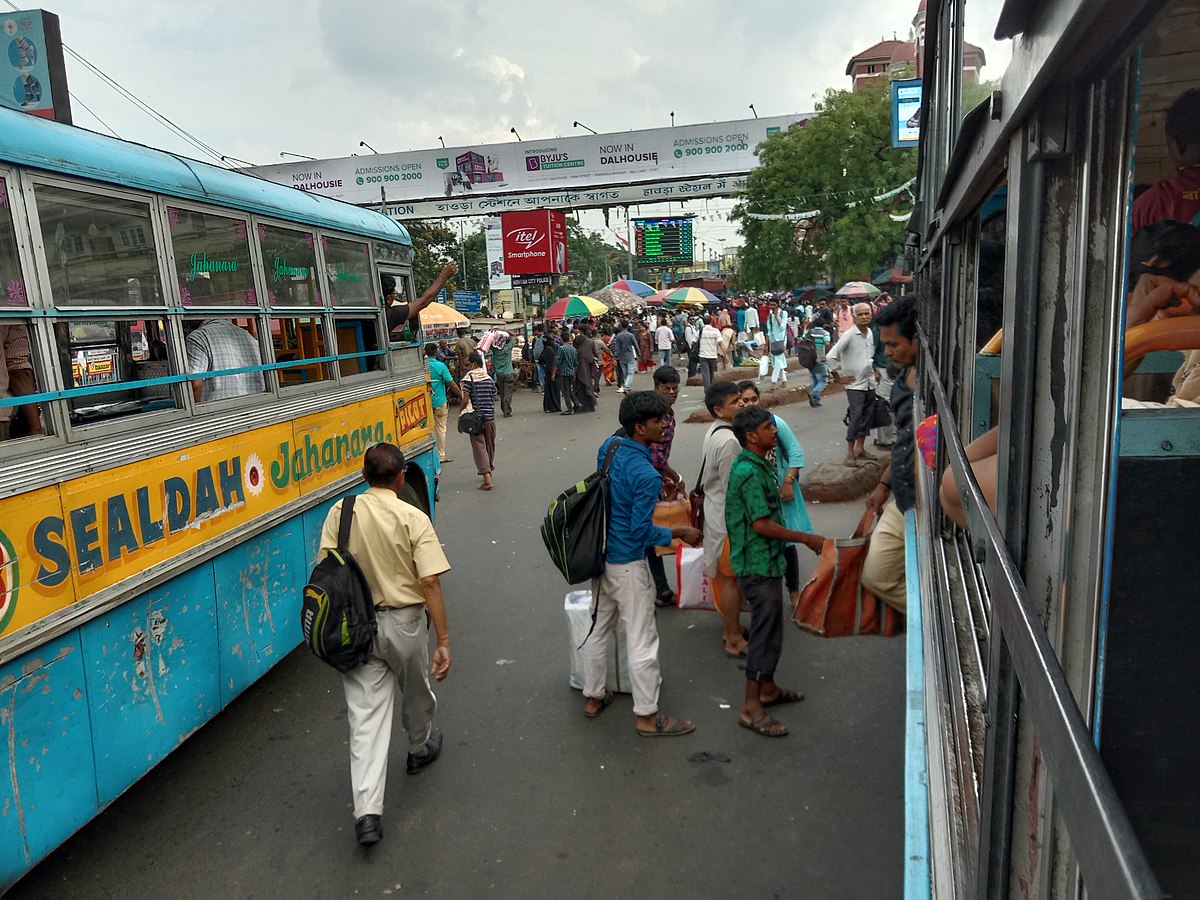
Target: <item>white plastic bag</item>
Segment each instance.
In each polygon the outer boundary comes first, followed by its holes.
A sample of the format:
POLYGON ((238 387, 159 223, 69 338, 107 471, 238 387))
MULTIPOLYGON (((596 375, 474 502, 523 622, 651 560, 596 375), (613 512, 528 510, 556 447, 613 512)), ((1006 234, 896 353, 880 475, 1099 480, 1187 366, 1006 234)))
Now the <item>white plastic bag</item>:
MULTIPOLYGON (((587 637, 592 624, 591 608, 593 595, 590 590, 569 592, 566 596, 564 604, 568 622, 570 657, 570 685, 573 689, 583 690, 583 666, 579 649, 587 637)), ((631 683, 627 645, 627 628, 622 619, 609 639, 607 651, 607 669, 606 688, 617 693, 631 693, 631 683)))
POLYGON ((759 360, 758 373, 758 378, 763 378, 768 375, 770 362, 770 357, 765 347, 763 353, 759 360))
POLYGON ((677 583, 678 587, 677 600, 680 609, 694 609, 715 610, 711 589, 704 570, 704 557, 703 548, 681 546, 676 553, 677 583))

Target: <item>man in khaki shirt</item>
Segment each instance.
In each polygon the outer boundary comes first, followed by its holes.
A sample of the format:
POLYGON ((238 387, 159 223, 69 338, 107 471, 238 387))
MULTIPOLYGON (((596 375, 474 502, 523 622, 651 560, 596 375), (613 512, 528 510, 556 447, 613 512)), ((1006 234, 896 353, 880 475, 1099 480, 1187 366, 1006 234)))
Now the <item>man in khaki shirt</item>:
MULTIPOLYGON (((401 689, 401 721, 410 741, 406 772, 413 775, 437 759, 442 745, 442 734, 431 725, 437 702, 429 681, 430 673, 440 682, 450 670, 451 658, 440 575, 451 569, 430 519, 419 509, 399 499, 398 492, 404 486, 405 458, 398 446, 384 443, 370 448, 364 456, 363 476, 371 487, 356 498, 348 548, 365 575, 377 613, 378 631, 367 662, 342 675, 350 729, 351 777, 357 840, 366 847, 382 838, 382 813, 396 688, 401 689), (428 647, 429 622, 436 631, 436 647, 431 665, 428 647)), ((320 543, 320 559, 336 547, 341 511, 339 500, 326 516, 320 543)))

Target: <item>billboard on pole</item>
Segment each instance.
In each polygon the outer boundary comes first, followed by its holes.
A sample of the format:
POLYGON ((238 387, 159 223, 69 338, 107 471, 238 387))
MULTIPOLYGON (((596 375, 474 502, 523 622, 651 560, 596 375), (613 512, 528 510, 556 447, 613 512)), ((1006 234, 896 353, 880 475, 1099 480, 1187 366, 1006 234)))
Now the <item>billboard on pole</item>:
POLYGON ((501 215, 505 272, 510 275, 541 274, 561 274, 567 272, 567 233, 565 216, 561 211, 551 210, 507 213, 501 215))
POLYGON ((488 267, 489 289, 493 291, 510 290, 512 286, 512 278, 505 272, 503 245, 503 236, 501 220, 499 216, 491 216, 486 219, 484 224, 485 244, 488 267))

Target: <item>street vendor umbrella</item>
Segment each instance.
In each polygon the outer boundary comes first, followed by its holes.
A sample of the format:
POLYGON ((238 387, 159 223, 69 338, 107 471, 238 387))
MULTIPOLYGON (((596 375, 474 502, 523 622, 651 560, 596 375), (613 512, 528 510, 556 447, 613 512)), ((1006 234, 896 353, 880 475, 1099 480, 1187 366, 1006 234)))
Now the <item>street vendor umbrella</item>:
POLYGON ((422 327, 443 325, 468 327, 470 323, 469 319, 450 306, 433 301, 420 311, 419 316, 422 327))
POLYGON ((558 300, 547 309, 544 318, 549 319, 559 319, 596 316, 604 314, 609 309, 606 305, 589 296, 577 295, 571 295, 558 300))
POLYGON ((608 287, 597 291, 590 297, 620 311, 630 311, 644 302, 640 296, 627 290, 612 287, 608 287))
POLYGON ((641 281, 630 279, 622 279, 605 286, 605 290, 610 289, 624 290, 632 293, 640 297, 647 297, 655 293, 655 289, 651 286, 641 281))
POLYGON ((687 287, 668 292, 664 297, 664 302, 671 306, 703 306, 709 304, 716 304, 720 302, 719 298, 709 292, 699 288, 687 287))
POLYGON ((835 296, 849 298, 856 298, 861 299, 875 296, 881 293, 880 289, 867 282, 857 281, 853 281, 845 284, 836 292, 835 296))
POLYGON ((673 292, 669 290, 660 290, 644 298, 642 302, 646 305, 655 306, 660 306, 664 304, 666 296, 673 292))

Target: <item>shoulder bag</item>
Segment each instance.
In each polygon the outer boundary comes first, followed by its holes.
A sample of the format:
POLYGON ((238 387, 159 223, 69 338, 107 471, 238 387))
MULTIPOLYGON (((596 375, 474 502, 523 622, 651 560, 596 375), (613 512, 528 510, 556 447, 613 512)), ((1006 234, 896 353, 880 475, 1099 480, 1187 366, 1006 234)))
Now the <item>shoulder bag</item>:
MULTIPOLYGON (((703 479, 706 462, 706 454, 702 459, 701 467, 696 481, 695 488, 689 493, 688 498, 690 509, 690 524, 703 533, 704 527, 704 515, 703 504, 704 498, 703 479)), ((723 425, 714 429, 714 433, 721 430, 732 430, 731 426, 723 425)))
MULTIPOLYGON (((486 421, 483 413, 474 410, 470 397, 470 392, 464 392, 466 399, 466 404, 458 416, 457 428, 460 433, 470 436, 482 435, 485 430, 486 421)), ((474 382, 479 380, 465 375, 462 380, 464 383, 468 381, 474 382)))

